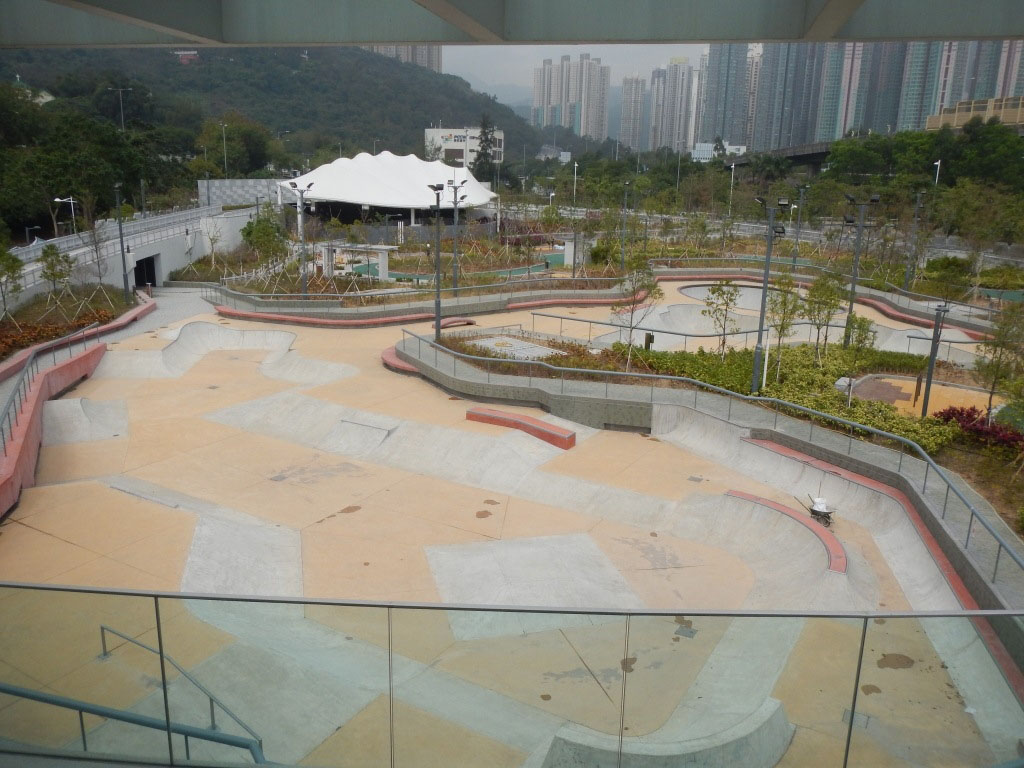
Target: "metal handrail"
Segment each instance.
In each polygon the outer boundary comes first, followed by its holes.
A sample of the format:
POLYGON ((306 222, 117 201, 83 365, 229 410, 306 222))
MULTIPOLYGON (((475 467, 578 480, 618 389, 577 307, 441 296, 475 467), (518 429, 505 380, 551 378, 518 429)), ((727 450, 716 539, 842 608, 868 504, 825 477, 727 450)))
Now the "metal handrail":
POLYGON ((1004 541, 1002 537, 966 498, 924 449, 914 441, 895 434, 780 399, 750 395, 744 395, 691 378, 665 375, 574 368, 554 366, 544 362, 494 358, 464 354, 438 344, 431 338, 425 337, 403 328, 403 336, 408 335, 427 345, 464 360, 489 364, 497 362, 504 364, 538 366, 560 374, 575 373, 587 376, 604 375, 611 378, 634 379, 646 379, 655 380, 676 382, 759 405, 771 405, 797 411, 812 418, 835 423, 852 430, 857 430, 899 443, 917 454, 926 466, 922 492, 926 490, 929 471, 934 471, 947 485, 947 494, 951 490, 970 512, 965 548, 969 543, 973 523, 976 517, 997 543, 998 547, 995 568, 991 579, 994 583, 1000 554, 1004 550, 1024 573, 1024 559, 1004 541))
POLYGON ((83 714, 90 714, 107 719, 185 736, 186 759, 190 759, 189 748, 189 738, 207 741, 247 750, 256 764, 267 764, 260 744, 252 739, 175 722, 151 717, 92 703, 0 682, 0 692, 13 696, 77 711, 79 716, 80 732, 84 752, 88 750, 83 714))
POLYGON ((197 680, 173 658, 165 653, 161 654, 159 650, 143 643, 109 626, 100 624, 101 646, 102 650, 101 657, 107 659, 110 655, 106 640, 106 633, 110 633, 132 644, 158 656, 170 663, 180 674, 202 692, 209 699, 210 719, 210 728, 216 731, 215 704, 221 708, 236 724, 252 736, 262 748, 262 738, 227 707, 224 703, 197 680))
POLYGON ((84 333, 97 327, 99 323, 95 322, 60 338, 40 345, 33 349, 26 359, 19 373, 13 389, 8 396, 0 414, 0 439, 4 456, 7 456, 7 442, 13 438, 13 427, 18 424, 18 417, 31 389, 33 380, 40 369, 38 362, 40 355, 51 350, 53 354, 53 366, 57 363, 56 349, 64 344, 68 345, 70 359, 75 336, 82 335, 83 347, 85 342, 84 333))

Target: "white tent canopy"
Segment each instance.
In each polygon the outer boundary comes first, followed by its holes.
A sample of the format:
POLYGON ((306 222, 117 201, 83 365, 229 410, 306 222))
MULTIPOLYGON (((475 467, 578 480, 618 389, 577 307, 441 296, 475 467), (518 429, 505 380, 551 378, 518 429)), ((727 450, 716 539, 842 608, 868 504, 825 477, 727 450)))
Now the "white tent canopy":
POLYGON ((453 181, 457 184, 466 181, 460 192, 467 198, 459 204, 461 208, 485 205, 497 196, 478 182, 467 169, 451 167, 439 161, 425 161, 413 155, 399 156, 384 151, 376 155, 361 153, 353 158, 340 158, 292 180, 280 182, 280 186, 293 193, 292 183, 302 190, 312 183, 305 195, 306 201, 334 201, 385 208, 429 209, 435 206, 435 194, 427 185, 445 184, 440 207, 451 209, 453 205, 453 195, 449 184, 453 181))

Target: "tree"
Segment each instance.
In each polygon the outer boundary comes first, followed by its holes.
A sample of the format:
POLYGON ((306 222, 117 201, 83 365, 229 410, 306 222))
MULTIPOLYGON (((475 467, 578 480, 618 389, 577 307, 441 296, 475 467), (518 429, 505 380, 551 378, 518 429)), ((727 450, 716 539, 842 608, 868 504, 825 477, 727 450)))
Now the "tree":
POLYGON ((975 363, 974 376, 989 392, 987 409, 990 416, 994 394, 1005 384, 1024 372, 1024 303, 1011 303, 1003 309, 993 325, 990 337, 980 343, 979 355, 975 363))
POLYGON ((60 251, 57 246, 51 243, 44 246, 38 260, 41 266, 41 278, 51 283, 51 293, 56 293, 58 284, 64 283, 70 279, 74 265, 73 259, 66 253, 60 251))
POLYGON ((424 153, 424 159, 428 161, 436 161, 442 159, 442 147, 440 143, 432 140, 428 140, 425 142, 424 153))
POLYGON ((486 112, 481 115, 479 133, 478 148, 475 159, 471 167, 472 174, 480 181, 487 182, 494 178, 496 168, 493 157, 494 141, 494 125, 486 112))
POLYGON ((874 346, 876 335, 871 322, 868 318, 858 316, 854 313, 850 317, 846 327, 849 339, 849 362, 847 402, 847 408, 852 405, 853 378, 856 374, 859 363, 866 351, 874 346))
POLYGON ((663 291, 655 278, 650 263, 644 254, 632 254, 627 261, 626 267, 627 271, 619 283, 625 298, 616 304, 616 311, 621 319, 625 320, 628 331, 627 342, 628 346, 626 366, 626 372, 630 370, 633 345, 633 336, 636 329, 656 307, 656 302, 664 296, 663 291))
POLYGON ((22 289, 21 280, 23 269, 23 262, 7 248, 6 244, 0 243, 0 300, 3 310, 0 318, 9 317, 14 324, 18 325, 11 313, 9 303, 19 295, 22 289))
POLYGON ((806 317, 816 329, 815 352, 817 360, 821 364, 823 356, 827 354, 829 326, 835 314, 839 311, 842 301, 842 287, 839 279, 829 273, 822 273, 813 282, 808 290, 804 303, 806 317), (824 346, 821 345, 823 331, 824 333, 824 346))
POLYGON ((266 216, 260 216, 259 218, 249 221, 241 230, 242 239, 257 255, 259 260, 280 257, 287 253, 287 248, 282 229, 274 217, 266 216))
POLYGON ((740 293, 739 289, 729 280, 723 280, 709 288, 705 300, 706 308, 700 311, 702 315, 709 318, 720 335, 719 353, 724 362, 726 352, 727 333, 737 330, 736 325, 730 323, 729 313, 737 306, 740 293))
POLYGON ((780 381, 783 349, 785 340, 790 336, 794 323, 801 313, 803 308, 803 300, 797 290, 794 282, 788 274, 784 274, 775 280, 775 288, 769 295, 767 302, 767 316, 769 324, 776 329, 778 347, 776 367, 776 382, 780 381))

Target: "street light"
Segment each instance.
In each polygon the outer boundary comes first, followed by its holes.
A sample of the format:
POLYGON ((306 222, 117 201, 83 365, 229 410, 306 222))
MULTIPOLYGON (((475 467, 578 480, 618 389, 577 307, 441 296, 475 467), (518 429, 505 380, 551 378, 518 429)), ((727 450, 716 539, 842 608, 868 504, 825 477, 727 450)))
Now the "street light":
POLYGON ((444 184, 437 184, 427 185, 435 194, 436 198, 435 207, 435 311, 435 341, 439 342, 441 337, 441 217, 441 196, 445 188, 444 184))
POLYGON ((75 202, 72 195, 67 198, 60 198, 58 197, 54 198, 54 202, 61 203, 70 203, 71 209, 71 217, 73 230, 73 234, 77 234, 77 227, 75 217, 74 207, 76 200, 75 202))
POLYGON ((118 231, 122 265, 122 270, 124 294, 124 298, 126 305, 130 305, 132 298, 128 278, 125 248, 122 223, 121 191, 122 185, 121 181, 114 184, 115 198, 115 204, 117 212, 118 231))
POLYGON ((227 177, 227 169, 228 167, 227 162, 226 139, 226 123, 220 123, 220 127, 222 127, 222 142, 223 146, 224 168, 224 173, 226 179, 227 177))
POLYGON ((575 212, 576 204, 576 196, 577 180, 577 176, 578 162, 574 161, 574 169, 573 192, 573 207, 575 212))
POLYGON ((297 221, 300 237, 300 262, 301 284, 301 293, 306 296, 308 288, 308 283, 306 267, 306 253, 304 231, 304 195, 313 186, 313 182, 309 182, 304 188, 300 188, 296 182, 292 181, 288 183, 297 196, 298 194, 299 200, 297 221))
POLYGON ((31 231, 40 230, 42 226, 36 225, 31 227, 25 226, 25 235, 26 245, 30 245, 29 240, 30 236, 29 234, 31 231))
MULTIPOLYGON (((854 305, 859 272, 859 265, 863 235, 865 214, 869 206, 879 203, 880 198, 877 194, 871 195, 867 202, 858 203, 852 195, 846 193, 845 197, 850 204, 857 206, 858 212, 856 221, 857 227, 854 260, 851 279, 848 312, 844 333, 843 348, 849 347, 851 332, 851 322, 854 312, 854 305)), ((852 218, 848 215, 843 218, 846 223, 853 223, 852 218)))
POLYGON ((937 186, 939 180, 939 176, 941 168, 941 158, 932 164, 936 167, 936 169, 934 185, 937 186))
POLYGON ((802 224, 802 215, 804 208, 804 202, 807 185, 799 186, 799 200, 797 204, 798 213, 796 231, 792 260, 792 264, 795 270, 797 265, 797 261, 799 254, 799 247, 802 224))
POLYGON ((766 250, 757 338, 754 353, 751 386, 751 393, 756 395, 759 389, 764 351, 763 340, 772 251, 774 239, 785 234, 784 226, 775 223, 775 216, 780 209, 784 210, 789 207, 789 198, 778 198, 778 207, 768 206, 764 198, 755 197, 755 201, 760 204, 766 213, 767 221, 765 238, 766 242, 766 250))
MULTIPOLYGON (((733 188, 735 176, 735 168, 736 166, 734 162, 731 166, 730 191, 729 199, 728 212, 727 218, 731 218, 732 203, 733 193, 733 188)), ((678 166, 677 168, 677 190, 678 188, 678 166)))
POLYGON ((121 129, 122 133, 125 131, 123 105, 123 92, 131 92, 133 88, 116 88, 108 87, 107 91, 117 91, 119 95, 121 129))
POLYGON ((376 155, 376 148, 377 142, 381 139, 377 138, 375 138, 371 141, 373 141, 373 154, 376 155))
POLYGON ((468 180, 464 180, 455 185, 454 179, 448 183, 452 187, 453 197, 453 207, 454 211, 453 218, 453 289, 458 289, 458 260, 457 249, 458 227, 458 217, 459 203, 466 199, 467 195, 459 193, 468 180))

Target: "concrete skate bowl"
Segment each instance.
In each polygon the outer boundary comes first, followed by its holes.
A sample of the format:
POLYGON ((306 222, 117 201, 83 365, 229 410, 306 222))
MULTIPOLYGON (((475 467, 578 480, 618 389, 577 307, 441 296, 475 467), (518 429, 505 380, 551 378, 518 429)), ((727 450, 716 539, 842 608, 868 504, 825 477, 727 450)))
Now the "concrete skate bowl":
MULTIPOLYGON (((647 329, 655 330, 654 349, 663 350, 687 349, 694 352, 700 345, 707 349, 717 347, 719 336, 711 319, 701 314, 704 307, 696 304, 675 304, 657 307, 644 317, 639 325, 646 329, 634 331, 634 343, 642 343, 647 329), (678 333, 707 337, 686 339, 678 333), (672 332, 662 334, 658 330, 672 332)), ((755 316, 732 313, 730 317, 730 325, 740 331, 756 331, 758 320, 755 316)), ((626 341, 629 333, 627 327, 597 336, 594 340, 604 344, 626 341)), ((614 324, 626 326, 629 321, 628 317, 613 312, 609 321, 614 324)), ((744 336, 739 335, 730 337, 730 344, 742 344, 744 336)))
MULTIPOLYGON (((913 610, 958 610, 962 607, 902 503, 887 493, 839 474, 820 461, 813 464, 785 454, 770 443, 751 440, 747 430, 685 407, 654 405, 652 433, 662 439, 741 471, 793 496, 798 501, 811 495, 825 497, 838 512, 838 519, 855 523, 869 533, 913 610)), ((831 600, 835 595, 823 580, 821 591, 810 590, 807 584, 799 585, 803 594, 788 593, 792 600, 799 599, 801 607, 822 610, 837 607, 831 600)), ((867 595, 856 584, 858 569, 857 557, 848 546, 850 579, 844 589, 863 599, 867 595)))
POLYGON ((165 336, 173 341, 161 350, 108 351, 94 375, 109 378, 179 378, 210 352, 226 350, 269 350, 260 365, 260 372, 270 378, 306 385, 319 385, 354 375, 358 371, 352 366, 307 358, 291 348, 296 338, 294 333, 272 330, 238 330, 207 322, 192 322, 167 332, 165 336))

